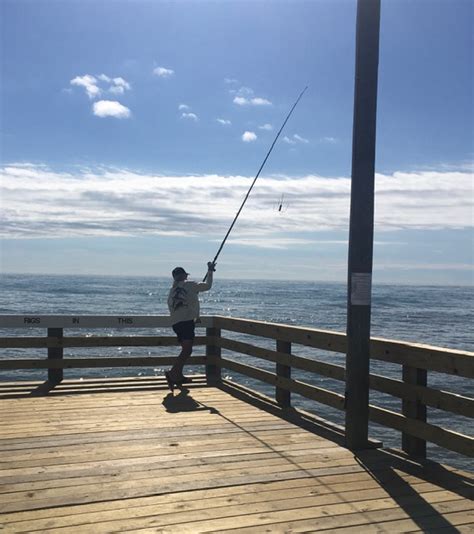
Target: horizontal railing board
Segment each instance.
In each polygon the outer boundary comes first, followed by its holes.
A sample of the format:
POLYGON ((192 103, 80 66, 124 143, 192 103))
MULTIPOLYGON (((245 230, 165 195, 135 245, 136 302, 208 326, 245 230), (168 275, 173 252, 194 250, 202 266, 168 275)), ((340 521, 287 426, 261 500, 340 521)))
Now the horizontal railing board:
POLYGON ((298 394, 315 401, 340 410, 344 410, 345 401, 344 396, 326 389, 304 383, 300 381, 288 378, 278 377, 277 384, 278 386, 294 393, 298 394))
POLYGON ((416 368, 457 375, 469 378, 474 378, 474 353, 466 351, 451 349, 413 343, 401 342, 376 338, 372 338, 370 347, 371 353, 371 358, 397 364, 407 365, 416 368))
POLYGON ((302 370, 319 374, 331 378, 339 380, 344 380, 345 371, 344 367, 298 356, 290 354, 267 349, 250 344, 225 338, 216 338, 215 343, 221 348, 278 363, 302 370))
POLYGON ((346 338, 345 334, 328 331, 309 328, 304 328, 274 323, 270 323, 259 321, 218 316, 214 316, 214 326, 225 330, 285 341, 336 352, 346 352, 346 338))
MULTIPOLYGON (((162 328, 166 327, 171 328, 171 320, 169 315, 136 315, 132 314, 126 315, 40 315, 33 314, 25 315, 6 315, 0 315, 0 328, 113 328, 117 328, 121 329, 130 328, 162 328)), ((212 316, 202 316, 200 322, 196 323, 196 327, 211 327, 213 320, 212 316)))
MULTIPOLYGON (((105 358, 94 357, 88 358, 41 359, 16 359, 0 360, 0 369, 7 369, 11 370, 18 369, 62 369, 85 368, 127 367, 142 367, 166 365, 172 365, 176 362, 176 357, 150 357, 127 357, 119 358, 115 357, 105 358)), ((201 365, 205 364, 207 360, 204 356, 196 356, 189 359, 186 365, 201 365)))
MULTIPOLYGON (((87 337, 83 336, 69 337, 0 337, 0 348, 60 348, 77 347, 113 347, 117 346, 130 347, 145 347, 174 346, 178 344, 176 336, 93 336, 87 337)), ((194 345, 205 345, 212 342, 213 339, 206 336, 196 336, 194 345)))
POLYGON ((219 366, 223 367, 270 384, 301 395, 307 398, 338 409, 344 409, 344 396, 325 389, 310 385, 299 381, 278 376, 270 372, 247 365, 239 363, 229 359, 221 358, 218 362, 219 366))
POLYGON ((474 418, 474 399, 469 397, 428 387, 408 384, 398 380, 372 374, 368 376, 370 388, 406 400, 418 401, 422 404, 467 417, 474 418))
POLYGON ((474 438, 415 419, 411 419, 390 410, 370 405, 369 408, 369 418, 372 422, 401 431, 412 436, 422 439, 458 453, 474 458, 474 438))

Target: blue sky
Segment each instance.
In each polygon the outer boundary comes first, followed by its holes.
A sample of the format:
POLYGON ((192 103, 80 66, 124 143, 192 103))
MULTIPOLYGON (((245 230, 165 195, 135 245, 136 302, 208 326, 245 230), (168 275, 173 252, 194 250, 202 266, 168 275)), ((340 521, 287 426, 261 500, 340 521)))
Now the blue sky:
MULTIPOLYGON (((310 86, 277 145, 219 261, 219 273, 226 278, 289 278, 345 281, 346 273, 352 130, 356 1, 349 0, 238 2, 197 2, 2 0, 2 29, 2 272, 134 274, 166 275, 175 264, 185 264, 197 277, 214 254, 289 107, 306 84, 310 86), (283 194, 285 211, 274 208, 283 194)), ((472 211, 473 104, 472 3, 468 0, 382 0, 377 139, 374 280, 383 282, 471 284, 473 256, 472 211)))

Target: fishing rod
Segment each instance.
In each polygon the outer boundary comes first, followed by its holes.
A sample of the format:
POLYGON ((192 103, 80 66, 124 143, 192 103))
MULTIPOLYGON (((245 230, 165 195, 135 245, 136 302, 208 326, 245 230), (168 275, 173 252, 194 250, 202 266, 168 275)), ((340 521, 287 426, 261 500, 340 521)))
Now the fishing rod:
MULTIPOLYGON (((277 134, 260 167, 248 191, 229 228, 212 262, 214 264, 215 264, 223 248, 225 243, 233 228, 254 186, 279 137, 291 115, 308 87, 307 85, 300 94, 290 110, 277 134)), ((207 273, 202 281, 205 282, 207 278, 207 273)))

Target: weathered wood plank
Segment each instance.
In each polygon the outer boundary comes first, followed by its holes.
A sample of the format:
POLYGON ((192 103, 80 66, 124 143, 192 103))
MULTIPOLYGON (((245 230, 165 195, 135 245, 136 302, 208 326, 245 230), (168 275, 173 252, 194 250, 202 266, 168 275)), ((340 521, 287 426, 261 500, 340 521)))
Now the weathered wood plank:
POLYGON ((288 452, 289 457, 298 456, 299 461, 304 461, 304 455, 311 456, 312 452, 318 451, 317 461, 338 455, 344 457, 349 454, 341 448, 331 448, 327 449, 309 442, 275 445, 270 450, 256 441, 242 444, 238 453, 229 444, 221 445, 210 442, 201 443, 193 448, 182 445, 174 449, 172 445, 166 448, 137 449, 129 447, 115 448, 107 454, 108 451, 103 449, 95 452, 93 447, 85 447, 76 453, 72 452, 63 454, 59 451, 52 451, 51 460, 44 453, 34 457, 26 455, 1 463, 1 477, 17 476, 25 471, 42 473, 51 472, 54 468, 47 469, 47 465, 52 466, 60 465, 62 470, 78 468, 94 468, 94 465, 103 462, 102 467, 120 465, 123 459, 127 459, 130 465, 141 464, 144 458, 148 458, 152 464, 168 461, 175 462, 174 458, 186 454, 182 461, 194 460, 198 453, 199 458, 212 457, 221 457, 223 461, 231 461, 238 460, 237 454, 258 453, 256 457, 260 459, 262 454, 270 454, 277 458, 281 457, 280 452, 288 452), (44 456, 45 462, 41 462, 44 456))
MULTIPOLYGON (((393 533, 414 531, 421 525, 429 525, 433 518, 442 519, 444 517, 448 523, 456 525, 456 533, 462 530, 462 525, 458 525, 460 521, 469 520, 469 504, 464 501, 452 501, 439 504, 432 508, 431 514, 426 510, 418 510, 398 508, 386 509, 380 511, 366 512, 362 514, 352 513, 327 517, 316 522, 321 529, 315 528, 315 519, 305 519, 287 522, 274 523, 265 525, 271 533, 281 534, 289 532, 295 533, 302 532, 318 532, 322 531, 335 532, 344 532, 348 529, 355 528, 354 532, 384 532, 393 533), (380 526, 381 531, 377 530, 380 526)), ((222 530, 227 534, 252 534, 256 531, 254 525, 253 527, 233 528, 222 530)), ((435 531, 430 527, 430 533, 435 531)))
POLYGON ((206 451, 200 456, 192 458, 182 455, 171 455, 171 458, 151 456, 149 465, 142 458, 138 463, 129 462, 126 472, 120 470, 121 466, 125 468, 124 458, 116 462, 108 469, 100 469, 82 472, 74 471, 74 465, 64 464, 62 475, 69 469, 65 477, 61 476, 52 477, 47 480, 30 480, 26 482, 19 480, 13 482, 11 477, 5 477, 5 482, 1 486, 2 501, 7 502, 19 500, 18 492, 38 492, 38 496, 44 497, 46 490, 56 490, 61 487, 66 491, 71 488, 75 494, 77 485, 87 487, 87 491, 94 491, 96 486, 110 483, 119 484, 124 487, 122 483, 133 484, 138 481, 162 478, 164 471, 168 477, 195 473, 201 476, 215 476, 224 475, 228 472, 244 469, 252 470, 261 468, 282 466, 285 471, 289 467, 294 468, 295 461, 302 468, 318 469, 328 465, 337 466, 353 465, 353 459, 349 460, 349 455, 340 451, 330 454, 319 451, 317 461, 313 450, 307 449, 301 452, 306 454, 286 454, 285 460, 278 454, 263 451, 257 448, 252 448, 248 454, 243 454, 230 456, 216 455, 206 451))
POLYGON ((260 321, 218 316, 214 316, 214 325, 219 328, 225 330, 285 341, 300 344, 330 351, 340 352, 344 353, 346 350, 346 338, 345 334, 329 331, 291 326, 283 324, 271 323, 260 321))
MULTIPOLYGON (((92 356, 85 358, 65 358, 60 360, 34 359, 8 359, 0 360, 0 369, 44 369, 46 368, 53 369, 92 368, 123 367, 139 367, 172 365, 175 361, 177 357, 155 357, 151 356, 141 357, 99 357, 92 356)), ((202 365, 206 363, 206 358, 203 356, 194 356, 189 359, 188 365, 202 365)))
MULTIPOLYGON (((222 532, 227 529, 234 528, 236 524, 261 528, 265 525, 277 521, 288 521, 296 517, 307 519, 323 520, 327 516, 334 516, 352 513, 363 514, 370 511, 384 510, 396 508, 402 504, 408 507, 415 507, 417 497, 403 496, 398 499, 386 498, 324 504, 324 497, 310 497, 259 503, 250 503, 244 507, 234 506, 179 512, 174 512, 170 514, 158 514, 141 519, 141 518, 95 524, 95 532, 99 533, 109 532, 113 530, 125 529, 134 532, 154 532, 159 527, 164 532, 176 532, 176 524, 179 524, 179 532, 198 532, 215 531, 222 532)), ((426 501, 432 505, 435 510, 442 503, 459 500, 455 494, 449 495, 444 492, 432 492, 425 495, 426 501)))
POLYGON ((474 355, 472 352, 443 348, 427 345, 412 343, 400 342, 378 338, 372 338, 370 348, 371 358, 388 362, 406 365, 417 368, 436 371, 470 378, 474 378, 474 355))
MULTIPOLYGON (((136 507, 132 505, 123 510, 113 510, 90 514, 79 514, 47 519, 33 519, 29 526, 31 530, 36 530, 77 526, 79 528, 98 526, 97 532, 109 532, 116 529, 124 528, 129 520, 136 527, 150 522, 151 518, 159 518, 168 514, 189 514, 194 512, 198 517, 200 510, 213 510, 218 513, 226 510, 244 513, 246 509, 256 503, 267 504, 274 509, 283 506, 296 506, 302 498, 302 507, 312 502, 313 507, 346 502, 354 502, 388 497, 387 493, 379 489, 373 489, 364 490, 359 494, 352 491, 338 493, 323 490, 317 497, 314 495, 315 489, 310 486, 288 491, 263 491, 258 494, 251 492, 244 494, 234 494, 231 499, 227 497, 189 500, 161 504, 159 508, 155 505, 150 505, 143 507, 136 507)), ((448 501, 451 505, 451 509, 459 509, 459 501, 448 501)), ((21 530, 21 523, 10 523, 9 527, 21 530)), ((465 515, 464 520, 457 520, 457 524, 469 522, 469 517, 465 515)), ((402 490, 395 496, 401 496, 405 495, 402 490)))
MULTIPOLYGON (((80 329, 84 328, 91 329, 98 328, 102 329, 107 328, 121 329, 140 328, 171 328, 171 320, 169 316, 147 315, 64 315, 36 314, 22 315, 0 314, 0 328, 23 328, 27 329, 36 328, 65 328, 80 329)), ((209 316, 202 316, 197 324, 198 327, 209 327, 213 326, 213 317, 209 316)))
MULTIPOLYGON (((423 515, 405 519, 390 521, 381 521, 374 524, 368 524, 364 525, 364 533, 373 533, 416 532, 420 532, 434 534, 437 532, 453 533, 458 534, 462 531, 462 527, 474 519, 474 516, 470 510, 457 511, 440 515, 434 509, 431 515, 423 515)), ((333 533, 346 534, 351 534, 360 533, 360 525, 356 526, 335 528, 333 533)), ((454 503, 454 509, 458 508, 458 503, 454 503)), ((447 507, 446 505, 446 509, 453 509, 447 507)))
POLYGON ((162 453, 150 451, 142 451, 144 455, 137 455, 131 451, 118 457, 100 460, 93 458, 89 461, 70 463, 58 463, 47 466, 6 470, 1 476, 1 493, 13 491, 27 490, 30 486, 21 489, 21 484, 34 485, 39 488, 74 485, 81 477, 101 477, 105 479, 110 476, 125 475, 119 471, 126 468, 128 477, 131 473, 144 471, 149 474, 153 470, 171 467, 213 465, 226 462, 227 464, 259 460, 273 460, 284 452, 291 461, 301 462, 317 455, 318 461, 340 458, 345 457, 337 449, 309 446, 299 449, 294 448, 290 452, 287 447, 280 446, 278 450, 271 452, 264 448, 254 445, 240 446, 239 450, 230 449, 211 450, 201 447, 181 451, 180 454, 162 453))
POLYGON ((419 421, 415 419, 411 419, 392 411, 370 405, 369 410, 369 417, 371 421, 395 429, 436 444, 440 446, 470 457, 474 457, 474 438, 457 432, 419 421))
MULTIPOLYGON (((27 336, 17 337, 0 337, 0 348, 50 348, 109 347, 157 347, 174 346, 179 345, 175 336, 131 336, 80 336, 56 337, 52 336, 46 337, 31 337, 27 336)), ((194 345, 206 345, 212 341, 214 337, 200 336, 196 336, 194 345)))
MULTIPOLYGON (((50 509, 39 510, 35 513, 23 512, 5 514, 2 521, 17 532, 22 532, 26 528, 33 530, 64 527, 92 525, 99 521, 111 521, 143 517, 158 513, 161 514, 222 507, 232 505, 246 506, 250 503, 278 501, 284 499, 295 499, 316 496, 320 497, 320 504, 326 503, 349 502, 390 496, 373 480, 368 480, 360 494, 360 482, 319 485, 314 481, 306 479, 292 481, 271 483, 260 485, 237 486, 230 488, 222 488, 218 494, 213 491, 197 491, 192 494, 172 494, 164 496, 134 499, 125 507, 119 508, 115 502, 81 506, 80 509, 74 508, 62 509, 59 513, 50 509)), ((420 494, 438 490, 436 485, 422 483, 414 486, 415 491, 420 494)), ((394 486, 394 495, 398 496, 407 495, 411 491, 405 485, 394 486)))
MULTIPOLYGON (((172 436, 163 435, 163 432, 158 429, 144 432, 109 432, 105 436, 101 433, 94 433, 76 434, 71 437, 56 436, 36 437, 32 439, 25 438, 0 440, 0 451, 4 452, 9 451, 34 450, 38 449, 60 447, 68 451, 70 447, 85 445, 92 445, 98 448, 108 448, 116 444, 140 442, 144 443, 149 442, 154 443, 156 447, 168 447, 175 442, 172 436)), ((279 437, 283 440, 289 439, 293 442, 308 441, 315 444, 315 447, 320 445, 337 447, 337 445, 312 435, 303 430, 296 434, 294 429, 290 428, 283 429, 279 428, 275 430, 254 430, 251 435, 236 435, 236 429, 221 434, 213 433, 207 434, 205 439, 199 438, 195 440, 188 438, 185 443, 191 447, 201 443, 212 442, 218 444, 222 442, 237 443, 263 439, 272 446, 278 445, 279 437)))
MULTIPOLYGON (((283 492, 286 497, 298 491, 310 491, 310 495, 320 495, 358 490, 362 487, 366 489, 380 488, 381 483, 386 484, 390 482, 390 486, 397 490, 403 487, 410 491, 410 485, 418 493, 440 487, 409 476, 394 481, 387 477, 388 471, 383 472, 381 480, 376 480, 365 471, 351 474, 339 474, 319 477, 318 479, 309 478, 291 479, 273 482, 257 483, 198 490, 190 492, 176 492, 133 499, 129 503, 129 508, 144 508, 151 506, 155 508, 164 504, 177 502, 181 503, 194 500, 207 501, 209 507, 219 499, 246 494, 252 494, 255 500, 267 500, 258 498, 266 492, 271 501, 273 495, 278 495, 283 492)), ((119 499, 81 505, 80 508, 73 506, 59 509, 51 508, 39 509, 32 512, 17 512, 5 514, 1 517, 5 523, 13 521, 29 521, 35 519, 63 516, 73 516, 78 513, 83 514, 87 513, 94 514, 98 512, 123 510, 123 503, 119 499)))
POLYGON ((414 401, 418 401, 429 406, 468 417, 474 418, 474 399, 469 397, 424 386, 414 385, 405 383, 399 380, 388 378, 382 376, 371 374, 369 378, 371 389, 386 393, 400 398, 414 401))

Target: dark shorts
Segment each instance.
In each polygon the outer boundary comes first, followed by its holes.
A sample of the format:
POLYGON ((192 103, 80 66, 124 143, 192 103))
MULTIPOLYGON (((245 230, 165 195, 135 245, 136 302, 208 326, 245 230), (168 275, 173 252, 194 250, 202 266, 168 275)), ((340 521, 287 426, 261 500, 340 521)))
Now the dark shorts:
POLYGON ((174 331, 177 335, 179 342, 189 340, 193 341, 195 337, 195 323, 193 319, 188 321, 184 321, 176 323, 172 327, 174 331))

